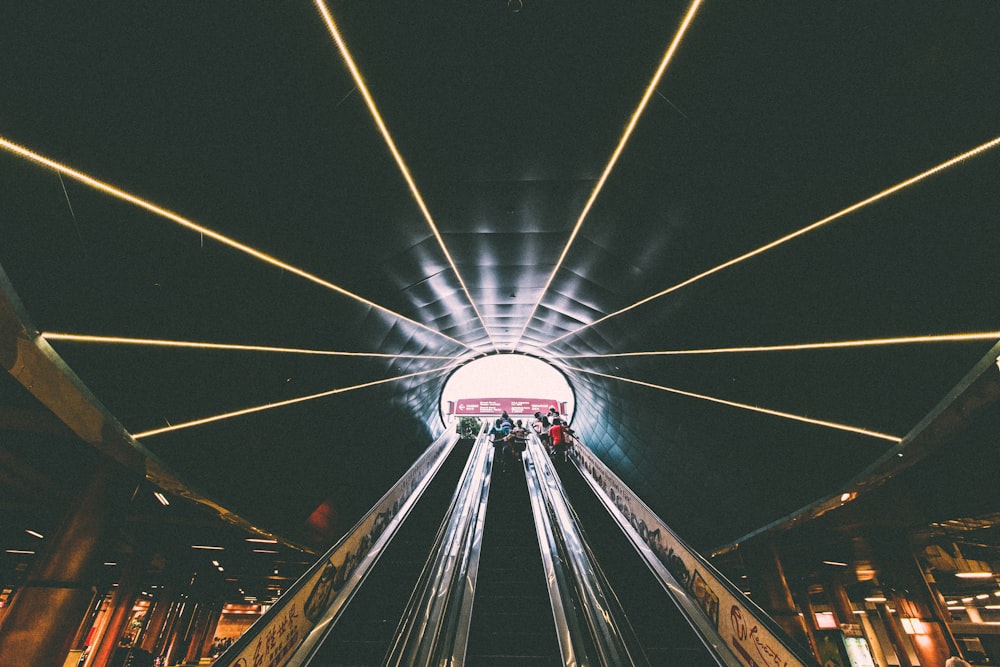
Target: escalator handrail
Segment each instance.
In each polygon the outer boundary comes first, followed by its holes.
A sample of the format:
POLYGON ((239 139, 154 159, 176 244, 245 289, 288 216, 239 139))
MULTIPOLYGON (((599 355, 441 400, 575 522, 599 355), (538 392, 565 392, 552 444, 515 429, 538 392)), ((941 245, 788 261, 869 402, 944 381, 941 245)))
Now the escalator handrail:
MULTIPOLYGON (((581 475, 619 526, 699 637, 719 664, 735 667, 745 664, 735 653, 757 651, 759 660, 774 659, 778 664, 789 665, 813 666, 817 663, 804 649, 797 645, 771 617, 715 568, 706 558, 689 546, 661 519, 577 437, 571 451, 571 459, 581 475), (724 590, 732 602, 724 620, 729 626, 717 627, 722 623, 713 624, 687 586, 679 582, 671 567, 647 542, 631 523, 637 513, 649 516, 658 530, 662 530, 673 544, 668 552, 669 562, 674 564, 674 570, 685 567, 681 557, 697 566, 689 569, 724 590), (627 492, 631 516, 626 516, 588 469, 587 464, 596 469, 603 480, 609 480, 620 496, 627 492), (767 644, 774 641, 781 649, 767 644), (779 649, 784 655, 776 655, 779 649)), ((653 526, 647 526, 647 535, 653 534, 653 526)))
POLYGON ((303 664, 329 631, 397 530, 459 440, 459 434, 450 428, 435 440, 410 468, 354 526, 319 558, 240 638, 212 663, 214 667, 226 667, 239 664, 266 664, 276 667, 303 664), (342 585, 336 590, 332 572, 339 573, 342 585), (326 597, 325 604, 315 604, 320 597, 326 597), (347 568, 349 559, 353 564, 347 568))
POLYGON ((477 439, 452 501, 404 614, 383 664, 392 666, 443 664, 458 666, 464 664, 481 550, 483 527, 492 473, 492 445, 484 429, 477 439))
POLYGON ((555 469, 536 434, 530 434, 529 446, 524 458, 532 510, 564 665, 647 665, 648 660, 621 606, 588 547, 573 514, 555 469))

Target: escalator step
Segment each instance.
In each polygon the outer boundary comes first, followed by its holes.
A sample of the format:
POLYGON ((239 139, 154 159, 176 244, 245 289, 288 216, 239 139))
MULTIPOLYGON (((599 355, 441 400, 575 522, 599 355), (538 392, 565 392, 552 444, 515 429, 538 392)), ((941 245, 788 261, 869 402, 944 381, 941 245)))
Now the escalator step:
POLYGON ((534 526, 523 469, 513 466, 508 474, 498 473, 493 476, 484 528, 481 557, 466 662, 467 667, 553 667, 562 663, 534 526))

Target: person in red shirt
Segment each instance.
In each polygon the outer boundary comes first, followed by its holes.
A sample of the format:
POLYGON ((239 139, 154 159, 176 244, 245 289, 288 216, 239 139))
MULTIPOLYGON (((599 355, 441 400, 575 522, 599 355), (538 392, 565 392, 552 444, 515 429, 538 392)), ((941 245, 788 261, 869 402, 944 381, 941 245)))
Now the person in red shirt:
POLYGON ((567 459, 567 440, 564 426, 561 419, 557 418, 553 418, 553 423, 549 430, 549 436, 555 460, 565 462, 567 459))

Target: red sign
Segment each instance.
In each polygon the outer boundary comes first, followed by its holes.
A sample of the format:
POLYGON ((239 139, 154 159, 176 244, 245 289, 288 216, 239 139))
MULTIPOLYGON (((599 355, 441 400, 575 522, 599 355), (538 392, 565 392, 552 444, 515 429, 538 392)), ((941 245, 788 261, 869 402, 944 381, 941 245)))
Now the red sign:
POLYGON ((460 416, 498 416, 505 411, 512 417, 523 416, 533 416, 535 412, 547 413, 551 407, 561 410, 560 403, 552 399, 530 398, 464 398, 455 402, 452 408, 452 414, 460 416))

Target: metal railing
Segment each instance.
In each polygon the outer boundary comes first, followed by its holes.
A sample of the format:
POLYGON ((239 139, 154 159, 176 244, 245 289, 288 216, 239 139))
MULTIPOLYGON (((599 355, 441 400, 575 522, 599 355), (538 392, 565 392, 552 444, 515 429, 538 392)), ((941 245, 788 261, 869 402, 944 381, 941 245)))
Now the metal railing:
POLYGON ((219 667, 265 664, 274 667, 298 666, 304 664, 329 632, 402 523, 459 440, 459 435, 450 429, 437 439, 402 477, 350 531, 333 546, 272 605, 213 665, 219 667))
POLYGON ((564 664, 568 666, 593 665, 649 665, 648 660, 620 604, 583 537, 555 469, 539 439, 532 433, 524 460, 536 530, 564 664))
POLYGON ((720 665, 736 667, 746 664, 776 664, 786 666, 813 666, 817 663, 805 650, 790 639, 780 626, 675 533, 578 438, 571 452, 571 458, 585 480, 614 519, 709 651, 720 665))
POLYGON ((491 479, 493 446, 483 429, 477 439, 454 496, 449 511, 439 530, 427 561, 408 604, 384 664, 396 666, 448 665, 457 666, 464 664, 480 557, 483 531, 491 479))

